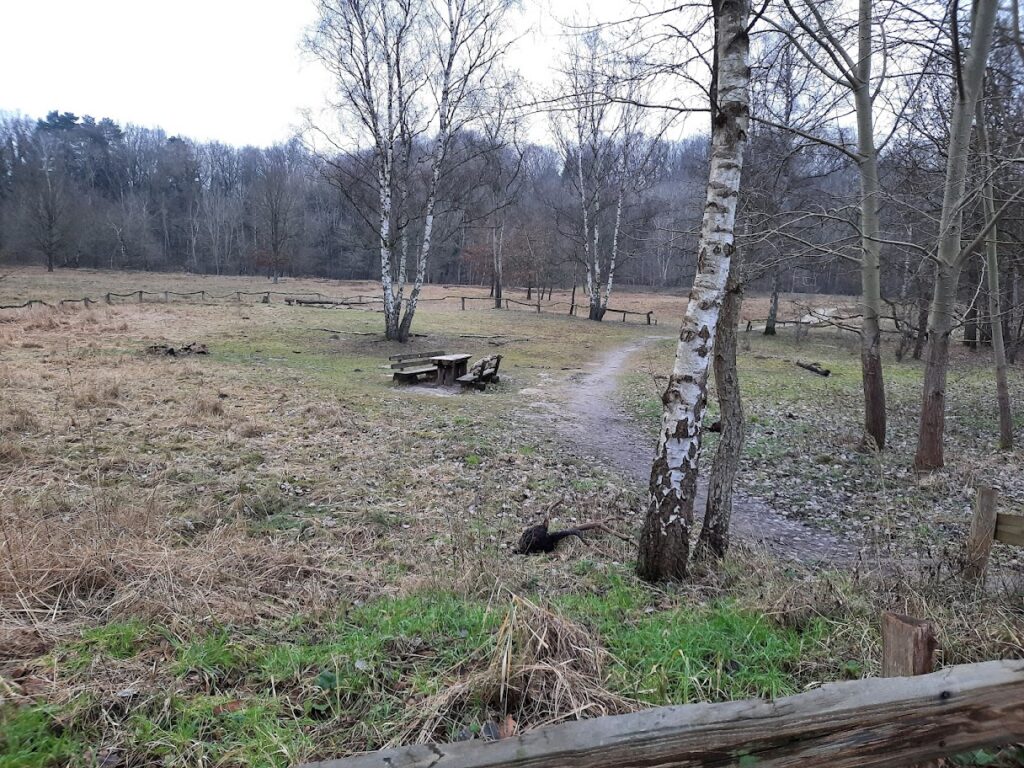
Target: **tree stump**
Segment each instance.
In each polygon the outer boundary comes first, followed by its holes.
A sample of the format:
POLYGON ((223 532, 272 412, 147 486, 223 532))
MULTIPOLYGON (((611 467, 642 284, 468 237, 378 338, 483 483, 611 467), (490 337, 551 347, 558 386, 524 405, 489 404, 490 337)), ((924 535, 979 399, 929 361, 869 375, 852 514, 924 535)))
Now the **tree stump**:
POLYGON ((906 677, 927 674, 933 672, 933 658, 937 645, 933 626, 929 621, 885 611, 882 615, 882 677, 906 677))

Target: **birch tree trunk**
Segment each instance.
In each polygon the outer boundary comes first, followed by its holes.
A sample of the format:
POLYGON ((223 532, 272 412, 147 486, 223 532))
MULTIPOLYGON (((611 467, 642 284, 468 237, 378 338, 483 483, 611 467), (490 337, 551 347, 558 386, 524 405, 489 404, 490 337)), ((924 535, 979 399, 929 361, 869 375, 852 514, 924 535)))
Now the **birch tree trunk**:
POLYGON ((380 264, 381 272, 381 284, 384 304, 385 326, 385 335, 388 340, 398 340, 400 305, 396 305, 391 269, 391 254, 392 248, 390 228, 392 212, 391 207, 392 198, 391 191, 391 169, 386 156, 378 158, 379 235, 380 264))
POLYGON ((747 32, 750 0, 713 0, 712 5, 716 21, 716 66, 712 108, 712 142, 709 177, 695 277, 682 323, 672 373, 662 399, 664 405, 658 446, 651 471, 649 504, 640 539, 637 568, 638 576, 649 581, 680 579, 687 575, 690 527, 692 520, 709 367, 734 247, 734 229, 749 111, 749 42, 747 32))
POLYGON ((722 428, 720 440, 709 478, 705 513, 694 558, 707 560, 724 558, 728 549, 734 481, 739 468, 744 434, 744 421, 736 358, 737 348, 737 329, 743 297, 742 286, 737 278, 738 258, 733 261, 720 316, 714 351, 714 374, 722 428))
POLYGON ((955 99, 950 122, 946 172, 940 221, 936 273, 928 324, 928 351, 920 416, 918 442, 914 464, 917 471, 930 471, 944 467, 944 449, 945 393, 950 343, 959 277, 965 258, 965 252, 961 244, 964 194, 972 123, 990 50, 998 8, 998 0, 978 0, 974 8, 970 50, 958 81, 962 86, 955 99))

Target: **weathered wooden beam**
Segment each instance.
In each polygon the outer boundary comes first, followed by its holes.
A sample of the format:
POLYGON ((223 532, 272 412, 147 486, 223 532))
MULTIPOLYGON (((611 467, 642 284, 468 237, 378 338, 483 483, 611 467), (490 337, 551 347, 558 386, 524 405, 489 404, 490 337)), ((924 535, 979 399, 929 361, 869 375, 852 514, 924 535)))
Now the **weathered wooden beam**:
POLYGON ((881 622, 882 650, 882 677, 907 677, 927 674, 933 672, 933 657, 937 644, 933 625, 928 621, 890 612, 883 612, 881 622))
POLYGON ((995 539, 1003 543, 1020 546, 1024 546, 1024 516, 1005 514, 998 514, 996 518, 994 536, 995 539))
POLYGON ((419 352, 399 354, 390 356, 388 359, 392 361, 401 361, 419 358, 427 358, 435 356, 439 356, 447 354, 444 350, 435 350, 433 351, 419 352))
POLYGON ((968 537, 966 561, 964 576, 969 579, 976 580, 984 578, 987 569, 991 547, 997 531, 996 494, 993 488, 981 484, 977 489, 975 508, 968 537))
POLYGON ((447 745, 416 745, 348 758, 308 764, 307 768, 553 768, 561 765, 576 768, 672 768, 747 765, 763 768, 788 766, 844 768, 895 767, 976 748, 1009 743, 1024 736, 1024 661, 1014 660, 956 666, 915 678, 879 678, 829 684, 810 692, 773 701, 759 700, 675 706, 552 726, 494 742, 470 741, 447 745))

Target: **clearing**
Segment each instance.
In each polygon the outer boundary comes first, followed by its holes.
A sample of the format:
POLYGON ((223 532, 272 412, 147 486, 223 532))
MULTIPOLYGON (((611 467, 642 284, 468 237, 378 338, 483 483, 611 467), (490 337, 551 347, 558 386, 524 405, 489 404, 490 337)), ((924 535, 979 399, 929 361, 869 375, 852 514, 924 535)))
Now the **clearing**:
MULTIPOLYGON (((562 305, 499 311, 441 296, 486 295, 479 288, 430 286, 408 348, 380 341, 381 316, 370 309, 323 309, 249 300, 178 300, 6 311, 0 314, 0 474, 0 766, 161 765, 279 766, 415 740, 460 738, 660 704, 791 693, 825 681, 878 673, 878 611, 893 608, 936 620, 942 664, 1024 655, 1024 611, 1011 584, 1023 568, 1013 549, 995 548, 999 577, 977 592, 955 577, 977 481, 999 484, 1007 512, 1024 506, 1021 452, 996 453, 994 391, 987 354, 959 351, 950 376, 949 470, 920 484, 909 469, 921 365, 887 360, 894 447, 879 456, 859 452, 860 386, 856 340, 828 331, 741 334, 740 368, 749 423, 735 522, 740 545, 724 568, 673 590, 653 589, 632 577, 633 547, 611 536, 564 544, 554 556, 525 558, 509 554, 521 531, 562 498, 553 526, 598 519, 634 536, 644 510, 645 462, 659 409, 656 375, 668 369, 681 299, 669 295, 620 293, 613 305, 656 314, 658 326, 568 318, 562 305), (424 388, 394 387, 382 366, 393 353, 431 349, 503 355, 500 384, 443 398, 424 388), (209 354, 173 357, 146 354, 149 344, 182 345, 207 344, 209 354), (795 368, 795 358, 818 360, 836 372, 828 380, 795 368), (923 567, 874 569, 881 560, 923 563, 923 567)), ((376 294, 372 285, 294 279, 274 286, 261 279, 25 269, 0 282, 0 303, 138 291, 319 291, 327 295, 376 294)), ((764 299, 748 302, 743 320, 764 318, 764 299)), ((1010 384, 1020 402, 1024 377, 1016 369, 1010 384)))

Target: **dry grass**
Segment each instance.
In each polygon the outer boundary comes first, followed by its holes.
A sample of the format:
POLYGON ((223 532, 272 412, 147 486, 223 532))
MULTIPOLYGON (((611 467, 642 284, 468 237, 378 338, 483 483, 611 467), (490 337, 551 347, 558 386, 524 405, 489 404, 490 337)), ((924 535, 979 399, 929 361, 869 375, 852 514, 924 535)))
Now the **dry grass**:
POLYGON ((38 430, 41 424, 34 414, 24 407, 12 404, 8 406, 6 412, 0 415, 0 434, 32 433, 38 430))
MULTIPOLYGON (((638 708, 618 677, 624 666, 594 621, 567 608, 569 598, 605 594, 626 582, 638 597, 620 623, 626 627, 715 605, 764 616, 772 631, 808 633, 806 653, 788 673, 796 685, 840 677, 847 659, 873 673, 878 661, 877 612, 885 607, 933 617, 939 626, 945 663, 1021 654, 1022 616, 1008 592, 967 593, 947 574, 817 574, 741 550, 724 570, 702 575, 683 590, 663 593, 633 583, 631 546, 611 538, 569 545, 552 558, 510 558, 508 548, 556 497, 565 497, 563 521, 609 518, 621 531, 637 528, 642 499, 633 485, 563 451, 537 419, 523 420, 534 390, 578 370, 606 347, 650 334, 647 326, 597 325, 527 312, 462 311, 451 301, 425 304, 418 322, 430 337, 412 342, 420 351, 435 345, 486 354, 502 343, 503 384, 488 391, 443 399, 392 387, 380 365, 399 349, 377 338, 379 314, 266 305, 178 303, 0 311, 0 381, 6 396, 0 419, 0 697, 57 704, 68 733, 85 732, 139 764, 271 765, 356 751, 372 745, 449 737, 482 716, 514 729, 638 708), (468 649, 465 657, 435 667, 399 645, 422 647, 386 622, 367 630, 387 638, 373 674, 356 667, 364 623, 345 624, 353 611, 367 621, 407 596, 451 595, 500 617, 493 629, 469 640, 443 633, 422 643, 468 649), (208 712, 199 732, 223 734, 180 745, 166 732, 140 736, 133 717, 171 729, 175 707, 238 707, 254 698, 266 709, 258 729, 286 728, 297 746, 274 741, 255 758, 242 742, 207 753, 234 721, 208 712), (88 633, 135 622, 145 638, 134 653, 118 658, 89 644, 88 633), (182 672, 183 657, 219 633, 237 661, 229 670, 202 664, 182 672), (255 669, 261 653, 300 654, 322 646, 330 653, 301 660, 284 676, 255 669), (147 343, 209 343, 211 356, 176 359, 144 355, 147 343), (351 690, 321 712, 326 694, 315 681, 325 669, 348 669, 351 690), (414 688, 425 677, 438 683, 428 694, 414 688), (356 643, 356 650, 337 651, 341 635, 356 643), (460 334, 499 335, 497 340, 464 339, 460 334)), ((43 279, 31 272, 4 280, 3 289, 78 296, 117 281, 119 287, 266 286, 265 280, 87 273, 43 279)), ((677 297, 621 294, 621 300, 675 315, 677 297)), ((369 292, 372 287, 289 280, 283 286, 342 293, 369 292)), ((699 695, 710 700, 731 695, 725 684, 707 683, 699 695)))
MULTIPOLYGON (((200 276, 184 273, 125 272, 84 269, 51 273, 37 267, 18 267, 0 285, 0 303, 18 303, 29 297, 54 302, 64 298, 81 298, 84 294, 101 301, 107 292, 128 294, 140 290, 158 292, 166 290, 182 292, 205 290, 212 295, 224 295, 236 292, 320 293, 330 297, 379 296, 380 285, 371 281, 342 281, 314 278, 286 278, 275 284, 258 276, 200 276)), ((612 303, 613 307, 638 312, 653 311, 661 323, 674 327, 685 305, 685 288, 660 291, 635 290, 628 286, 617 286, 612 303)), ((467 305, 477 311, 486 311, 489 291, 487 286, 429 284, 424 286, 421 296, 425 308, 459 309, 461 296, 474 297, 467 305)), ((791 320, 804 316, 807 306, 852 308, 856 304, 853 298, 804 293, 784 294, 780 295, 779 320, 791 320)), ((768 315, 769 297, 749 296, 744 301, 742 322, 763 320, 768 315)), ((567 313, 573 292, 559 288, 542 300, 542 309, 558 314, 567 313)), ((505 295, 512 300, 536 304, 536 292, 527 301, 525 289, 507 285, 505 295)), ((47 316, 43 306, 18 312, 38 315, 42 324, 52 329, 54 321, 47 316)), ((173 297, 169 306, 200 304, 199 297, 173 297)), ((120 307, 137 306, 137 297, 114 299, 120 307)), ((81 304, 65 304, 60 312, 77 312, 83 309, 81 304)), ((164 303, 162 296, 146 296, 144 300, 152 306, 164 303)), ((260 296, 245 296, 242 303, 249 305, 262 301, 260 296)), ((105 304, 85 310, 87 316, 104 311, 105 304)), ((518 306, 519 311, 534 312, 530 307, 518 306)), ((0 322, 13 312, 0 312, 0 322)), ((283 297, 274 296, 272 302, 281 301, 283 297)), ((218 300, 230 304, 234 298, 218 300)), ((89 318, 88 324, 101 321, 89 318)))
POLYGON ((513 736, 521 726, 533 728, 566 720, 625 713, 641 708, 642 704, 607 690, 604 668, 609 660, 608 652, 596 641, 592 632, 518 595, 507 594, 508 607, 496 637, 494 655, 483 668, 462 677, 460 681, 420 703, 412 717, 392 741, 392 746, 410 743, 436 742, 465 722, 467 710, 477 711, 482 703, 505 729, 501 736, 513 736))

